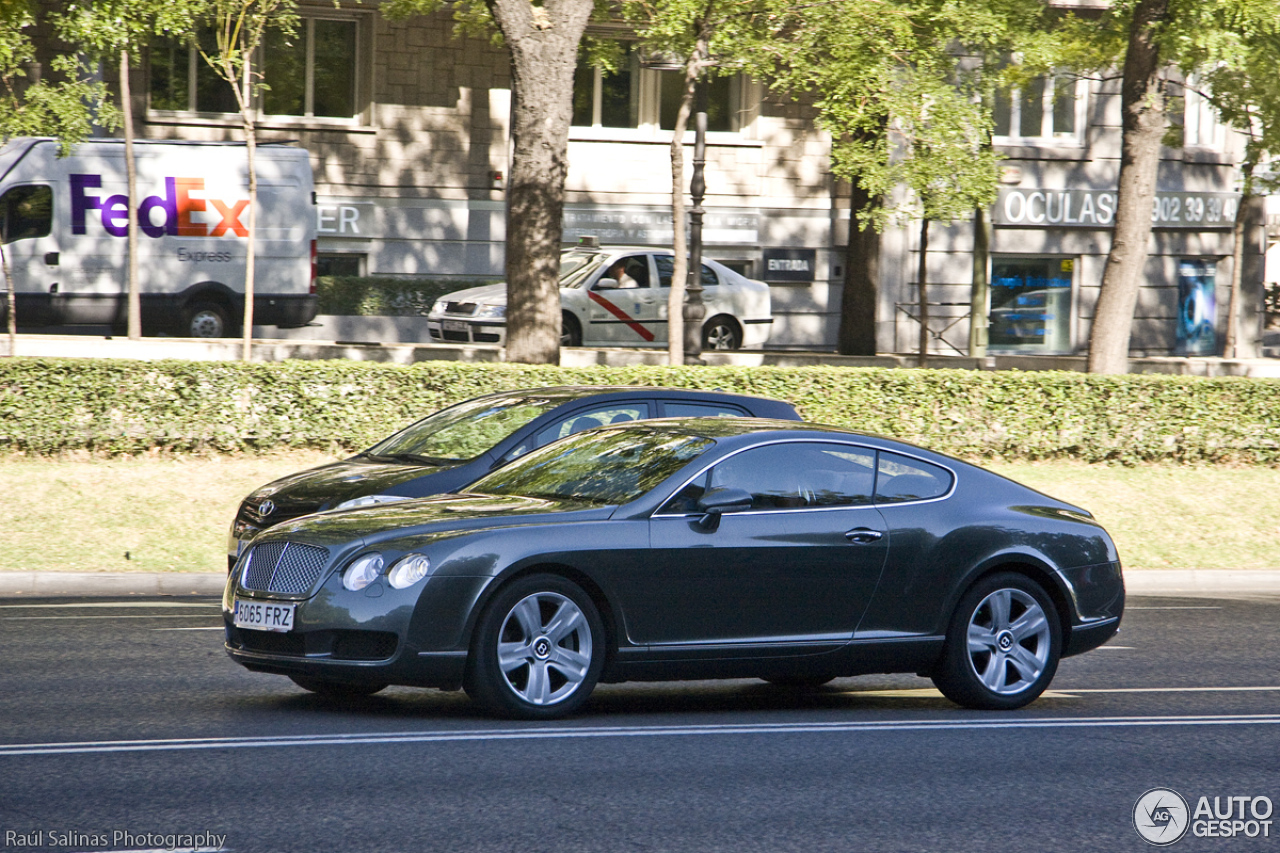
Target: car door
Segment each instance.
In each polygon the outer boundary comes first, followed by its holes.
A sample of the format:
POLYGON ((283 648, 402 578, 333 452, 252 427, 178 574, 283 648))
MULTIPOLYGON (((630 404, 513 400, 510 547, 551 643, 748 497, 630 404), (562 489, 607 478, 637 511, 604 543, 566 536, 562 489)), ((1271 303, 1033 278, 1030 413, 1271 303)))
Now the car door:
MULTIPOLYGON (((0 199, 0 238, 3 242, 13 289, 16 294, 55 293, 60 289, 56 286, 59 279, 59 247, 57 237, 53 235, 53 193, 50 186, 43 184, 24 184, 8 188, 0 199)), ((47 318, 34 318, 20 313, 20 319, 26 322, 44 322, 47 318)), ((29 310, 35 305, 24 301, 23 307, 29 310)))
POLYGON ((646 345, 660 342, 656 327, 658 319, 657 289, 650 286, 653 279, 649 255, 645 252, 617 257, 603 268, 588 289, 587 321, 583 330, 584 344, 646 345), (610 269, 620 261, 625 265, 627 276, 636 283, 634 287, 613 287, 608 284, 610 269))
POLYGON ((749 449, 722 460, 679 491, 650 519, 650 555, 643 573, 622 586, 628 639, 637 644, 736 644, 834 642, 850 638, 879 580, 888 547, 887 527, 872 502, 875 452, 844 443, 784 442, 749 449), (707 525, 694 504, 705 490, 723 487, 742 488, 753 496, 750 510, 722 514, 717 524, 707 525))

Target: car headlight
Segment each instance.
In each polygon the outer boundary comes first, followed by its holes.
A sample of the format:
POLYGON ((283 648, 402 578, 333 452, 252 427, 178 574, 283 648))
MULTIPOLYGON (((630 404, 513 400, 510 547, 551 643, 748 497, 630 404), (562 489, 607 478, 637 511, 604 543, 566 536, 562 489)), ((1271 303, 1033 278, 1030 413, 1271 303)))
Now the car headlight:
POLYGON ((479 318, 504 318, 506 311, 506 305, 482 305, 477 308, 473 316, 479 318))
POLYGON ((359 497, 346 501, 344 501, 332 509, 340 510, 408 500, 409 498, 405 496, 401 496, 381 494, 376 494, 359 497))
POLYGON ((431 566, 427 557, 421 554, 409 554, 395 563, 388 573, 388 580, 391 586, 397 589, 404 589, 426 578, 431 572, 431 566))
POLYGON ((375 580, 382 571, 384 564, 382 556, 377 553, 370 553, 359 557, 348 566, 343 575, 343 585, 347 590, 358 591, 365 588, 375 580))
POLYGON ((433 303, 428 316, 433 317, 441 315, 445 312, 446 300, 444 299, 439 299, 433 303))

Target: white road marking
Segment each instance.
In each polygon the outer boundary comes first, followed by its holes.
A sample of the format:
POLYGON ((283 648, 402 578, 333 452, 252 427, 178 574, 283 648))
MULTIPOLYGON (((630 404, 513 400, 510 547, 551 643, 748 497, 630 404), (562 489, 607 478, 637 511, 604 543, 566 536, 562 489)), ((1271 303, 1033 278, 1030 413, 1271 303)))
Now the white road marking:
POLYGON ((1134 650, 1135 647, 1122 646, 1116 645, 1106 645, 1098 647, 1094 650, 1104 649, 1113 650, 1134 650))
POLYGON ((1259 692, 1280 691, 1280 686, 1240 686, 1236 687, 1156 687, 1134 688, 1104 688, 1080 689, 1062 688, 1061 692, 1069 694, 1084 693, 1185 693, 1208 692, 1259 692))
POLYGON ((1055 717, 977 720, 973 719, 815 723, 741 724, 635 727, 573 727, 379 733, 361 733, 285 736, 19 744, 0 745, 0 757, 135 752, 190 751, 194 750, 431 743, 642 737, 737 735, 789 735, 809 733, 841 733, 1003 730, 1073 728, 1136 728, 1280 725, 1280 714, 1250 715, 1114 717, 1077 718, 1055 717))
POLYGON ((1150 610, 1219 610, 1223 607, 1217 606, 1126 606, 1125 611, 1150 610))
POLYGON ((224 631, 226 626, 216 626, 214 627, 195 627, 173 628, 157 628, 151 630, 155 631, 224 631))

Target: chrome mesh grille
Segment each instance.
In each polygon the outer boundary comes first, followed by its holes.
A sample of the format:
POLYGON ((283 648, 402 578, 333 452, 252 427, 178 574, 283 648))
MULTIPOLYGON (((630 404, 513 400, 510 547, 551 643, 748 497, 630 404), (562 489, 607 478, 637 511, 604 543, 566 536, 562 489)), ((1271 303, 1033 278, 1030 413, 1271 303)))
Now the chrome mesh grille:
POLYGON ((279 542, 267 542, 253 547, 248 558, 248 563, 241 580, 241 587, 251 590, 289 594, 307 593, 317 584, 328 559, 328 551, 324 548, 297 543, 279 542))

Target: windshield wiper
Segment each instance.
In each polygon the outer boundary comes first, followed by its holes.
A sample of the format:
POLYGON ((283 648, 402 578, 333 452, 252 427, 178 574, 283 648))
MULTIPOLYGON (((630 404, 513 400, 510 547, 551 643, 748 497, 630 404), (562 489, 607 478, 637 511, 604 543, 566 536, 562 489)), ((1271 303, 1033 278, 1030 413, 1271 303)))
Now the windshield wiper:
POLYGON ((407 453, 397 454, 391 457, 394 461, 436 466, 458 464, 467 460, 453 458, 435 457, 417 454, 407 453))

